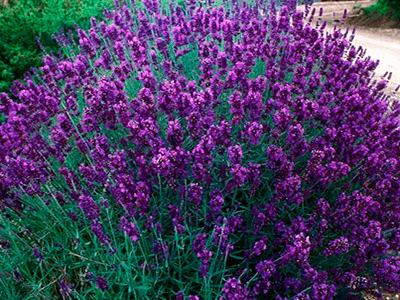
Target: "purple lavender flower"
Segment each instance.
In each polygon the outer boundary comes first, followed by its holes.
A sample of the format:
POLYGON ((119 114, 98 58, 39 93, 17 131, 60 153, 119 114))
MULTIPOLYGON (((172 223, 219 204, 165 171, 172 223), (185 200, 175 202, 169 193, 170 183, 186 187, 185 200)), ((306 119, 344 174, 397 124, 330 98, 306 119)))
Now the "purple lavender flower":
POLYGON ((259 144, 260 140, 260 137, 263 135, 264 131, 263 125, 257 122, 252 122, 250 123, 246 123, 245 126, 245 134, 249 137, 251 146, 252 145, 256 145, 259 144))
POLYGON ((95 235, 101 244, 102 246, 106 247, 110 245, 111 240, 104 232, 103 226, 102 226, 98 220, 95 220, 91 222, 91 230, 95 235))
POLYGON ((184 296, 185 296, 183 292, 181 291, 176 294, 176 299, 174 300, 184 300, 184 296))
POLYGON ((211 212, 212 214, 216 214, 220 213, 222 209, 224 204, 224 200, 221 192, 217 189, 211 192, 210 205, 211 212))
POLYGON ((275 265, 272 261, 267 260, 259 262, 256 266, 256 270, 259 275, 265 280, 269 279, 271 277, 275 274, 276 270, 275 265))
POLYGON ((281 181, 276 184, 276 192, 279 198, 286 198, 293 202, 293 197, 298 190, 300 189, 301 185, 301 180, 299 176, 295 175, 296 176, 289 177, 284 180, 281 181))
POLYGON ((196 183, 192 183, 189 187, 188 194, 189 198, 189 202, 193 204, 195 206, 195 210, 199 210, 201 203, 202 205, 203 199, 202 200, 203 193, 203 189, 200 185, 196 183))
POLYGON ((196 163, 192 165, 192 174, 194 179, 198 181, 203 183, 204 181, 205 183, 209 176, 209 174, 208 170, 203 164, 199 163, 196 163))
POLYGON ((211 251, 204 249, 199 252, 197 252, 197 258, 201 259, 202 263, 201 262, 200 272, 200 276, 204 278, 208 276, 208 272, 210 265, 210 261, 213 255, 211 251))
POLYGON ((262 251, 265 251, 267 249, 266 242, 268 239, 265 237, 263 237, 263 238, 256 242, 255 243, 253 249, 253 251, 254 255, 259 256, 261 255, 262 251))
POLYGON ((277 128, 281 131, 283 131, 287 129, 291 123, 292 121, 292 115, 288 109, 286 108, 282 108, 282 109, 276 112, 273 117, 274 122, 277 128))
POLYGON ((23 283, 24 281, 22 275, 18 270, 15 269, 12 271, 14 275, 16 280, 20 283, 23 283))
POLYGON ((99 217, 101 212, 101 210, 90 196, 86 196, 82 195, 79 198, 79 205, 78 203, 79 208, 83 211, 85 215, 88 220, 93 220, 99 217))
POLYGON ((277 146, 273 145, 271 145, 267 150, 267 154, 269 157, 269 159, 267 163, 267 166, 275 170, 278 170, 285 166, 287 162, 287 157, 285 153, 283 152, 282 148, 278 148, 277 146))
POLYGON ((178 120, 172 120, 174 121, 169 121, 168 124, 167 138, 169 143, 173 146, 181 146, 184 140, 184 132, 178 120))
POLYGON ((129 222, 124 216, 122 217, 121 218, 120 225, 120 229, 130 238, 132 242, 135 242, 139 241, 140 237, 140 235, 139 230, 138 230, 133 222, 129 222))
POLYGON ((333 299, 333 298, 336 294, 336 288, 334 285, 320 284, 318 285, 314 285, 312 288, 312 299, 320 300, 325 299, 329 299, 327 300, 333 299))
POLYGON ((135 205, 139 211, 140 214, 142 215, 146 214, 149 206, 149 188, 147 184, 145 182, 139 181, 136 185, 135 189, 136 191, 133 195, 135 205))
POLYGON ((383 259, 375 264, 374 269, 375 276, 379 283, 383 284, 383 285, 387 290, 392 292, 396 292, 400 290, 399 277, 400 279, 400 261, 398 257, 388 257, 390 258, 383 259))
POLYGON ((300 139, 303 135, 305 132, 301 125, 302 124, 297 124, 294 126, 290 126, 288 132, 286 142, 289 143, 294 143, 300 139))
POLYGON ((197 252, 197 253, 205 249, 205 244, 207 237, 205 233, 201 234, 197 234, 195 239, 192 244, 192 247, 193 251, 197 252))
POLYGON ((311 300, 311 299, 309 294, 302 293, 300 293, 296 295, 293 299, 294 300, 311 300))
POLYGON ((34 247, 32 250, 33 253, 36 258, 37 258, 38 262, 41 262, 44 258, 44 257, 40 251, 39 251, 37 247, 34 247))
POLYGON ((329 243, 327 247, 324 251, 325 255, 328 256, 335 255, 339 255, 348 252, 350 244, 347 238, 345 237, 341 237, 339 238, 338 238, 329 243))
POLYGON ((233 182, 235 186, 240 187, 245 183, 248 178, 248 175, 249 171, 243 166, 239 164, 234 164, 230 169, 230 173, 231 173, 233 178, 233 182))
POLYGON ((71 211, 68 211, 67 214, 70 219, 75 222, 78 220, 78 219, 75 213, 71 211))
POLYGON ((0 241, 0 247, 2 250, 6 250, 10 248, 11 247, 11 243, 7 241, 1 240, 0 241))
POLYGON ((170 217, 172 218, 172 222, 174 226, 175 229, 179 235, 182 235, 183 231, 187 230, 186 229, 186 228, 183 224, 183 218, 180 214, 180 210, 179 209, 176 205, 170 205, 172 204, 168 205, 169 213, 170 217))
POLYGON ((249 299, 250 291, 242 284, 241 280, 234 278, 229 278, 224 285, 223 289, 222 290, 224 294, 225 295, 221 296, 221 300, 224 299, 235 299, 242 300, 249 299))
POLYGON ((284 255, 283 256, 283 260, 284 262, 288 262, 292 259, 294 259, 296 263, 302 263, 307 261, 311 250, 311 244, 309 236, 306 236, 303 231, 301 233, 294 235, 293 239, 287 249, 284 255))
POLYGON ((156 241, 155 241, 153 245, 153 253, 154 253, 163 261, 167 258, 165 257, 170 257, 170 253, 168 251, 168 247, 166 242, 156 241))
POLYGON ((87 280, 89 281, 93 281, 94 279, 94 274, 92 272, 88 272, 87 275, 87 280))
MULTIPOLYGON (((240 92, 235 91, 230 97, 229 102, 230 107, 230 112, 232 116, 232 120, 233 124, 237 126, 243 118, 244 116, 244 102, 241 96, 242 96, 240 92)), ((232 80, 236 80, 236 76, 235 74, 235 79, 230 79, 232 80)), ((231 73, 234 74, 236 73, 231 73)))
POLYGON ((59 281, 60 291, 61 295, 66 298, 69 299, 71 298, 71 292, 75 291, 74 290, 74 288, 73 284, 69 284, 63 279, 59 281))
POLYGON ((242 149, 239 145, 235 145, 228 148, 228 150, 229 160, 230 160, 232 164, 240 164, 241 162, 242 156, 243 158, 243 153, 242 149))
POLYGON ((102 276, 98 276, 96 279, 96 287, 100 289, 103 292, 109 289, 108 283, 106 278, 102 276))

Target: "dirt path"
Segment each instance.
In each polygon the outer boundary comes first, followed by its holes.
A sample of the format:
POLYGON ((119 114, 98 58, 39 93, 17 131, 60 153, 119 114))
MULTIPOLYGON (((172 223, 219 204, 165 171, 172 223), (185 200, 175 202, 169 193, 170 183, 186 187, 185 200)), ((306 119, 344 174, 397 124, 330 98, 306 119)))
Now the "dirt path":
MULTIPOLYGON (((393 92, 400 83, 400 38, 383 34, 375 33, 365 29, 358 29, 352 44, 368 49, 366 53, 374 60, 379 59, 380 61, 377 69, 376 70, 376 77, 382 76, 387 72, 392 72, 392 76, 387 89, 388 92, 393 92)), ((400 95, 399 91, 397 94, 400 95)))
MULTIPOLYGON (((371 59, 380 61, 375 73, 375 78, 379 80, 386 72, 392 72, 392 77, 385 92, 396 95, 396 97, 400 97, 400 89, 396 94, 395 89, 400 83, 400 29, 386 29, 374 28, 358 27, 352 44, 357 48, 360 46, 367 50, 365 56, 371 56, 371 59)), ((324 32, 331 32, 335 24, 344 31, 349 25, 339 25, 345 8, 349 16, 358 14, 359 9, 354 11, 353 7, 358 5, 362 7, 369 6, 377 1, 350 1, 348 2, 331 2, 317 3, 313 4, 311 8, 316 8, 315 21, 318 21, 318 14, 321 6, 323 9, 323 15, 320 22, 326 20, 329 24, 324 32)), ((299 6, 298 9, 304 11, 304 6, 299 6)), ((354 27, 350 26, 351 30, 354 27)))

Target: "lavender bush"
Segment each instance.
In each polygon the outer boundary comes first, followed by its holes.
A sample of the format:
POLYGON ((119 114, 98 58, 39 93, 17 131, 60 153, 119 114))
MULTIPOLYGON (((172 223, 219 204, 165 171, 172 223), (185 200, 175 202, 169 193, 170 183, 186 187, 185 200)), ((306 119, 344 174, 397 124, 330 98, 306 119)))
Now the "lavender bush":
POLYGON ((359 299, 362 291, 400 291, 400 216, 399 187, 400 156, 399 103, 388 104, 383 91, 388 81, 370 82, 377 64, 350 43, 355 34, 334 29, 329 35, 323 33, 326 23, 310 27, 316 11, 296 12, 294 1, 282 6, 278 16, 274 4, 226 0, 221 3, 197 3, 193 0, 167 3, 147 0, 119 5, 116 11, 106 11, 107 22, 93 22, 89 32, 78 30, 79 42, 61 35, 57 37, 65 50, 65 57, 44 56, 45 65, 24 84, 16 82, 12 89, 13 99, 2 93, 0 110, 7 118, 0 126, 1 271, 2 299, 317 299, 359 299))

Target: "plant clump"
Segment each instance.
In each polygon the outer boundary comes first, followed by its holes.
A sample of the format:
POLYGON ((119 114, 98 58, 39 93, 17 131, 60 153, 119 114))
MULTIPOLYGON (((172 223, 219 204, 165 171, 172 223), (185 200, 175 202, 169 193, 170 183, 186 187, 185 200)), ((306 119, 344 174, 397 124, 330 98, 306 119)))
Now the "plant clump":
POLYGON ((25 83, 15 82, 11 90, 13 97, 1 93, 0 111, 7 117, 0 127, 1 271, 2 299, 18 299, 32 295, 45 298, 164 299, 358 299, 363 291, 400 291, 400 203, 398 199, 400 162, 399 103, 388 104, 383 91, 388 81, 370 82, 378 62, 365 57, 365 50, 352 46, 354 31, 323 33, 326 23, 310 26, 316 10, 296 11, 293 0, 280 8, 257 1, 242 1, 162 3, 147 0, 118 4, 116 11, 105 11, 106 22, 92 19, 89 31, 78 30, 79 41, 58 36, 65 50, 65 57, 43 56, 44 66, 25 83))

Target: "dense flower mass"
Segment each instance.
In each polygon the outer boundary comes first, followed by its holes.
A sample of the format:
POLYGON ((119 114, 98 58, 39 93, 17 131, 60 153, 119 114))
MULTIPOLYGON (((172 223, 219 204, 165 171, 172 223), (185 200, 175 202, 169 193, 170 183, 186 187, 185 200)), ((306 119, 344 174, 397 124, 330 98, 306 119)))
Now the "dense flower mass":
POLYGON ((227 0, 221 2, 184 0, 178 3, 145 0, 121 4, 117 0, 115 11, 105 11, 106 22, 92 19, 90 31, 77 30, 77 40, 73 35, 57 37, 65 50, 65 56, 44 55, 44 66, 27 76, 25 83, 15 82, 10 95, 0 94, 0 112, 5 115, 5 122, 0 125, 1 274, 2 284, 15 286, 16 300, 37 291, 39 297, 92 298, 104 293, 106 299, 335 299, 352 299, 364 292, 382 289, 400 293, 400 261, 398 257, 400 234, 400 163, 399 103, 388 104, 383 90, 388 81, 370 82, 378 63, 365 56, 365 50, 351 45, 354 31, 324 33, 325 24, 311 25, 316 10, 295 11, 295 1, 288 1, 278 12, 274 2, 227 0))

